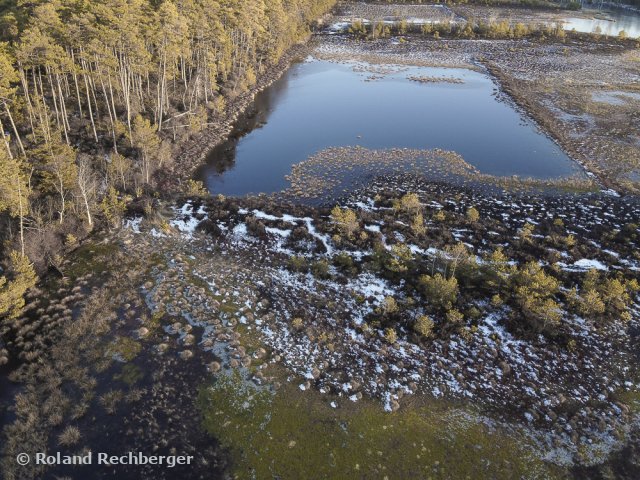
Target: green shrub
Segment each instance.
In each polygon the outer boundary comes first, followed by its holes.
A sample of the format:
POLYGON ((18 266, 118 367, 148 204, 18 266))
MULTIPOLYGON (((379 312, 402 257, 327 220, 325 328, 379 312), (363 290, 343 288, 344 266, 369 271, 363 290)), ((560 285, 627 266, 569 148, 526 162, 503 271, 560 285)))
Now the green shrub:
POLYGON ((119 194, 115 188, 110 187, 107 194, 102 200, 100 207, 105 218, 109 224, 116 227, 120 225, 126 209, 126 200, 122 198, 121 199, 119 194))
POLYGON ((413 255, 410 248, 406 245, 402 243, 398 243, 393 245, 390 252, 389 251, 384 265, 386 270, 395 273, 403 273, 408 271, 413 255))
POLYGON ((426 232, 426 227, 425 227, 423 215, 419 213, 415 215, 411 224, 411 229, 414 234, 418 236, 424 235, 426 232))
POLYGON ((298 317, 297 317, 293 319, 291 323, 293 328, 298 331, 302 329, 303 325, 303 321, 302 318, 298 317))
POLYGON ((355 275, 357 272, 357 267, 353 259, 350 255, 345 252, 341 252, 341 253, 333 257, 333 262, 336 267, 342 272, 349 275, 355 275))
POLYGON ((108 354, 117 356, 128 362, 136 358, 142 348, 140 343, 128 337, 116 337, 116 338, 107 349, 108 354))
POLYGON ((547 275, 538 263, 532 261, 521 267, 511 278, 512 297, 515 304, 520 310, 528 324, 535 329, 550 332, 559 325, 562 314, 560 306, 553 298, 559 289, 559 282, 553 276, 547 275))
POLYGON ((203 197, 208 196, 208 192, 203 182, 192 179, 190 179, 185 182, 184 189, 186 195, 191 196, 196 196, 203 197))
POLYGON ((480 216, 479 212, 475 207, 471 207, 467 210, 466 215, 467 219, 472 223, 476 223, 479 220, 480 216))
POLYGON ((420 276, 419 283, 421 291, 426 298, 428 302, 436 308, 444 310, 450 310, 457 300, 458 292, 458 283, 455 277, 447 279, 438 273, 433 276, 427 275, 420 276))
POLYGON ((449 310, 446 314, 446 321, 448 325, 461 325, 464 319, 464 315, 456 309, 451 309, 453 310, 449 310))
POLYGON ((343 209, 336 205, 331 212, 331 219, 341 233, 351 239, 352 239, 355 233, 359 230, 360 226, 356 213, 350 209, 347 208, 343 209))
POLYGON ((626 321, 631 319, 630 309, 633 303, 633 296, 640 289, 636 280, 626 280, 618 278, 608 278, 602 279, 600 274, 596 269, 591 269, 586 273, 579 291, 575 287, 567 294, 568 302, 581 315, 587 318, 598 318, 605 317, 609 319, 621 319, 626 321))
POLYGON ((525 224, 519 232, 521 242, 529 242, 531 239, 534 231, 534 227, 533 225, 529 223, 525 223, 525 224))
POLYGON ((398 213, 405 213, 411 215, 415 215, 419 213, 422 207, 419 198, 417 194, 413 193, 407 193, 399 199, 392 202, 394 210, 398 213))
POLYGON ((413 328, 417 333, 426 338, 431 336, 433 332, 435 325, 434 321, 429 317, 425 315, 420 315, 416 320, 414 324, 413 328))
POLYGON ((392 328, 387 328, 385 331, 385 338, 390 344, 394 344, 397 342, 398 338, 396 331, 392 328))
POLYGON ((325 279, 330 278, 329 268, 329 264, 327 260, 322 259, 313 263, 311 267, 311 272, 316 278, 325 279))
POLYGON ((309 268, 308 262, 306 258, 301 256, 293 256, 289 258, 288 263, 289 269, 296 272, 303 273, 308 272, 309 268))
POLYGON ((392 315, 398 312, 399 310, 398 304, 394 298, 390 296, 386 296, 383 301, 380 307, 381 311, 384 315, 392 315))
POLYGON ((367 34, 367 30, 366 26, 363 22, 359 20, 355 20, 351 25, 348 31, 352 34, 359 36, 366 36, 367 34))
POLYGON ((581 2, 573 0, 571 0, 565 7, 566 9, 574 11, 580 10, 582 9, 582 5, 581 2))

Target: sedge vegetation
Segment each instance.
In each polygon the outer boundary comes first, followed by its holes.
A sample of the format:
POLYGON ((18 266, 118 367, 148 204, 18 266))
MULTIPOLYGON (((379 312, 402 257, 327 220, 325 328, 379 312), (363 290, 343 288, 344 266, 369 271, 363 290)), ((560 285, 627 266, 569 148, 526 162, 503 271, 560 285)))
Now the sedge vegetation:
POLYGON ((223 117, 231 99, 250 89, 269 66, 278 62, 289 48, 307 37, 312 22, 334 5, 332 0, 36 0, 1 0, 0 9, 0 232, 5 282, 30 283, 30 278, 9 280, 25 270, 11 252, 30 261, 38 272, 51 267, 59 270, 61 255, 76 244, 67 238, 83 239, 96 224, 118 225, 126 200, 156 191, 156 173, 169 168, 178 144, 190 135, 223 117))

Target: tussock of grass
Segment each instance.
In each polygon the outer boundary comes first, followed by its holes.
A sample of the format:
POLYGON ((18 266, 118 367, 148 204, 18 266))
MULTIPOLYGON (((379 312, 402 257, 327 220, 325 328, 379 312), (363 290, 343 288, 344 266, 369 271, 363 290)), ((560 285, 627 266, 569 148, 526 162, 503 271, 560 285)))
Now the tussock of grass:
POLYGON ((119 380, 125 383, 130 386, 134 384, 139 382, 144 377, 144 373, 137 365, 129 364, 125 364, 122 368, 121 373, 114 375, 114 379, 119 380))
POLYGON ((100 403, 110 415, 116 413, 117 406, 123 399, 124 396, 122 391, 118 390, 111 390, 100 397, 100 403))
POLYGON ((74 445, 78 443, 81 437, 80 431, 77 427, 73 426, 67 426, 64 430, 58 437, 58 444, 62 446, 70 446, 74 445))
POLYGON ((110 355, 116 356, 127 362, 135 359, 140 352, 142 347, 141 347, 140 343, 128 337, 117 337, 107 349, 107 353, 110 355))

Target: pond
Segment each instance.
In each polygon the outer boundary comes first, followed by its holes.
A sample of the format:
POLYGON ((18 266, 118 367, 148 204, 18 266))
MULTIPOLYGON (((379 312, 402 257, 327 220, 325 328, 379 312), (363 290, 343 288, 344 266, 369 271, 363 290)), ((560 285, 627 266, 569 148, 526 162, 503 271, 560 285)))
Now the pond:
POLYGON ((630 11, 618 9, 607 11, 597 11, 585 10, 586 13, 594 14, 589 18, 580 18, 570 17, 563 20, 563 28, 570 31, 574 29, 579 32, 592 33, 599 33, 609 36, 618 36, 621 31, 625 32, 627 37, 632 38, 636 38, 640 37, 640 14, 630 11))
POLYGON ((496 84, 487 75, 472 70, 416 67, 395 67, 337 63, 308 59, 292 66, 282 78, 257 96, 250 114, 241 119, 226 142, 213 149, 197 175, 213 194, 237 195, 277 192, 289 186, 285 176, 289 174, 292 166, 329 147, 360 146, 372 149, 400 148, 453 150, 483 173, 504 176, 514 175, 546 179, 573 175, 579 168, 558 146, 508 103, 501 100, 496 84))

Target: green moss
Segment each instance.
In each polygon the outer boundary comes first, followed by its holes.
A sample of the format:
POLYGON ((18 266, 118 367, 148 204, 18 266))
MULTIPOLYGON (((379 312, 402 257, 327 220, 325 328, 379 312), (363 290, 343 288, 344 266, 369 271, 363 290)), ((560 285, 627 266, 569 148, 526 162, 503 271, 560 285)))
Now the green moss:
POLYGON ((234 315, 239 311, 240 307, 236 304, 230 302, 228 303, 220 303, 220 307, 219 308, 221 312, 226 313, 232 315, 234 315))
POLYGON ((64 270, 65 275, 73 279, 83 276, 89 273, 99 273, 107 269, 111 258, 118 250, 118 246, 113 244, 102 244, 86 243, 74 251, 71 261, 71 265, 64 270))
POLYGON ((640 391, 623 391, 616 394, 616 399, 624 404, 628 406, 633 413, 640 413, 640 391))
POLYGON ((144 372, 138 366, 131 364, 125 364, 122 368, 121 373, 114 375, 114 380, 119 380, 125 383, 130 386, 140 381, 144 376, 144 372))
POLYGON ((190 275, 188 276, 189 280, 189 285, 193 287, 203 288, 206 292, 210 292, 210 285, 203 279, 195 275, 190 275))
POLYGON ((150 254, 147 258, 145 263, 146 263, 150 271, 152 267, 160 267, 166 269, 167 265, 167 260, 164 255, 156 252, 150 254))
POLYGON ((332 409, 329 404, 331 399, 314 391, 301 392, 295 385, 287 384, 276 394, 244 382, 238 374, 220 378, 214 385, 201 388, 198 404, 202 412, 204 428, 232 452, 236 478, 276 478, 287 479, 310 478, 407 478, 554 478, 558 473, 532 456, 524 445, 506 433, 479 423, 466 411, 437 403, 408 406, 393 414, 385 413, 378 402, 361 401, 355 404, 345 399, 339 399, 340 409, 332 409))
POLYGON ((107 348, 107 353, 110 355, 117 355, 127 362, 131 361, 137 357, 141 350, 141 344, 133 339, 126 337, 117 337, 107 348))
POLYGON ((162 309, 160 309, 153 314, 147 323, 147 325, 150 331, 154 331, 159 329, 162 325, 162 321, 165 315, 165 311, 162 309))

